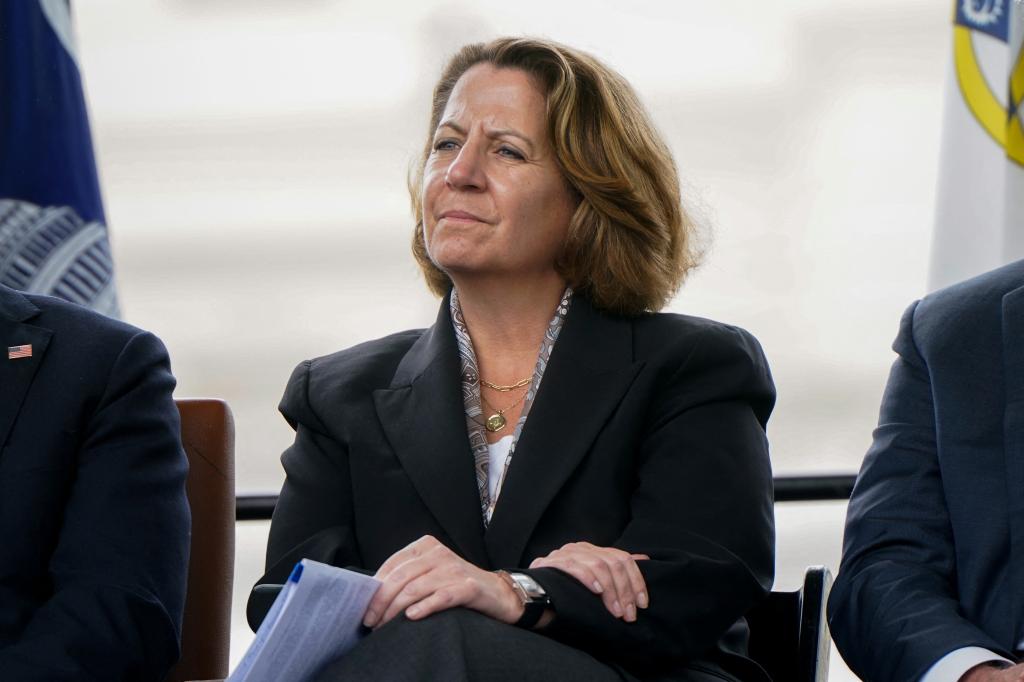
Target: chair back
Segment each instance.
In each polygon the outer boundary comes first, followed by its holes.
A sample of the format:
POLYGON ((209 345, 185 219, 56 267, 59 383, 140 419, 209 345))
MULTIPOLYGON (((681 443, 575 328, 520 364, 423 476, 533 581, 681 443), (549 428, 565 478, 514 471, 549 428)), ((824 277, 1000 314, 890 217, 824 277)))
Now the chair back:
POLYGON ((824 566, 811 566, 806 570, 802 589, 791 592, 772 592, 746 616, 750 628, 749 655, 777 682, 827 682, 828 676, 830 639, 825 620, 825 606, 832 581, 831 573, 824 566))
POLYGON ((225 401, 211 399, 176 399, 181 418, 181 437, 190 466, 187 484, 187 492, 192 514, 192 532, 187 591, 182 632, 181 658, 167 678, 168 682, 225 678, 228 674, 235 544, 234 437, 233 417, 225 401))

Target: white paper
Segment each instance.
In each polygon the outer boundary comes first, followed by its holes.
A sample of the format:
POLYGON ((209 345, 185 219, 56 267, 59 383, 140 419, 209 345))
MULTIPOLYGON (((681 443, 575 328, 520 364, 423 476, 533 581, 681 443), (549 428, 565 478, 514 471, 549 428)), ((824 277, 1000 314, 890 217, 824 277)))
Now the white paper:
POLYGON ((274 682, 281 680, 304 682, 312 678, 323 666, 347 652, 364 636, 361 623, 367 606, 381 583, 373 577, 307 559, 298 563, 273 604, 245 655, 226 682, 274 682))

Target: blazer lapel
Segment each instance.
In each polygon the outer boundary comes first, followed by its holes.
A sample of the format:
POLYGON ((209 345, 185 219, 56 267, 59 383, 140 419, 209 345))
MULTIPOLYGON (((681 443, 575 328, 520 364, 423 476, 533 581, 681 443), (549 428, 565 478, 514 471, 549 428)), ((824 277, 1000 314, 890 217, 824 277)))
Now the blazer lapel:
POLYGON ((50 330, 28 324, 24 322, 38 314, 39 310, 23 296, 13 290, 0 286, 0 448, 6 443, 13 424, 42 359, 52 334, 50 330), (9 347, 31 345, 31 357, 8 358, 9 347))
POLYGON ((487 550, 493 566, 514 567, 519 565, 525 546, 545 509, 588 452, 598 434, 628 389, 642 365, 632 360, 632 325, 627 319, 605 317, 598 313, 583 296, 576 294, 552 354, 540 387, 519 440, 486 535, 487 550))
POLYGON ((1015 594, 1007 595, 1013 610, 1013 623, 1008 624, 1007 633, 1012 635, 1012 641, 1003 642, 1010 650, 1014 650, 1024 634, 1024 594, 1019 590, 1024 583, 1024 286, 1005 294, 1002 303, 1002 333, 1006 402, 1004 414, 1004 451, 1007 476, 1011 557, 1009 565, 1010 579, 1008 583, 1015 594))
POLYGON ((472 454, 465 422, 458 350, 446 296, 434 325, 412 346, 400 364, 389 388, 374 391, 376 410, 389 442, 424 502, 467 560, 484 568, 489 564, 483 541, 483 524, 472 454))

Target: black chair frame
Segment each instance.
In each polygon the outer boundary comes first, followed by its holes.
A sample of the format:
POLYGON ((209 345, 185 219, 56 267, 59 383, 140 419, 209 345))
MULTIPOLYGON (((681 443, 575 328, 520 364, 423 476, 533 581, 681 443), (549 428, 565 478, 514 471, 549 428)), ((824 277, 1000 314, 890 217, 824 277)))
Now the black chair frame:
POLYGON ((748 614, 747 619, 750 630, 749 652, 752 659, 762 666, 776 682, 826 682, 828 677, 830 642, 825 615, 825 606, 832 581, 831 572, 825 566, 812 566, 806 569, 802 589, 790 592, 774 591, 748 614))

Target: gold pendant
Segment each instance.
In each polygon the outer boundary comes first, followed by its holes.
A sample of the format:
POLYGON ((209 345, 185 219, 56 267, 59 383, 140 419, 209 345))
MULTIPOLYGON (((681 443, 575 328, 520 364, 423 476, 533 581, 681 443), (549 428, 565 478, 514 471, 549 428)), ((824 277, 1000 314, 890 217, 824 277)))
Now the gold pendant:
POLYGON ((498 413, 488 417, 485 423, 486 429, 490 432, 497 432, 503 429, 507 423, 505 418, 502 414, 498 413))

